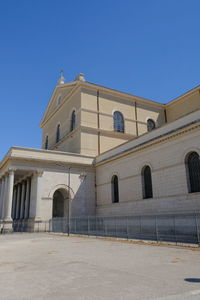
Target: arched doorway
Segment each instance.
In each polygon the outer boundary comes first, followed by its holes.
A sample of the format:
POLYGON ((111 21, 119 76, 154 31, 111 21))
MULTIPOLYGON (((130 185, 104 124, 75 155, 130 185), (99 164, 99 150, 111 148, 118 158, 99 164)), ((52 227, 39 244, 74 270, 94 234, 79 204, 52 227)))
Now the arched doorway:
POLYGON ((59 189, 55 191, 53 195, 53 203, 52 216, 53 218, 57 218, 68 217, 69 205, 69 195, 67 190, 63 189, 59 189))

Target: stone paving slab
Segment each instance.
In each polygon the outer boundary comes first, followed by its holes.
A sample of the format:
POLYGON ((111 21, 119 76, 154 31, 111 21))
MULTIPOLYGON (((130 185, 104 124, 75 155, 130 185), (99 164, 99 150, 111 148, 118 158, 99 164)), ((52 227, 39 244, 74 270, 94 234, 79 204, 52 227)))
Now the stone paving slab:
POLYGON ((20 233, 14 234, 0 235, 0 299, 13 299, 17 300, 30 299, 70 299, 74 300, 127 299, 161 299, 166 300, 183 299, 200 299, 200 249, 169 246, 162 246, 122 242, 91 238, 70 237, 46 234, 34 234, 20 233))

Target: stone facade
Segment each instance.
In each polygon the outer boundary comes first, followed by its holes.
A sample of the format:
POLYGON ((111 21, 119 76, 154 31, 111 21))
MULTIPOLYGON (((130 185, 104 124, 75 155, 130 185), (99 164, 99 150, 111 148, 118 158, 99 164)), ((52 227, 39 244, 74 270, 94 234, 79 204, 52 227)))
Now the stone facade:
POLYGON ((200 211, 200 192, 189 193, 186 163, 186 156, 193 151, 200 155, 200 88, 196 88, 167 104, 162 104, 83 81, 83 77, 79 76, 74 82, 64 84, 62 80, 60 85, 56 86, 40 126, 43 130, 42 149, 36 149, 12 147, 1 162, 0 167, 0 219, 8 223, 13 220, 50 220, 53 215, 64 217, 73 216, 102 215, 120 215, 178 213, 196 211, 200 211), (143 199, 144 190, 142 172, 144 166, 149 166, 151 170, 153 196, 149 199, 143 199), (113 116, 116 111, 123 115, 124 128, 123 132, 114 130, 113 116), (114 174, 118 177, 119 203, 112 203, 112 179, 114 174), (155 124, 155 129, 148 133, 147 123, 150 118, 155 124), (63 205, 61 214, 58 204, 63 205), (75 119, 71 116, 73 112, 75 119))

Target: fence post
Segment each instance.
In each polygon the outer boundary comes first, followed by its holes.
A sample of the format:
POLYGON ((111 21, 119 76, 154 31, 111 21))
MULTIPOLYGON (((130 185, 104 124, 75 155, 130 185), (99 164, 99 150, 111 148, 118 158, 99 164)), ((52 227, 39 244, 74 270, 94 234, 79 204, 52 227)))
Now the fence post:
POLYGON ((173 219, 174 225, 174 231, 175 241, 177 245, 176 229, 176 218, 175 215, 173 219))
POLYGON ((75 233, 76 235, 77 222, 76 216, 75 218, 75 233))
POLYGON ((140 238, 142 235, 142 217, 140 215, 140 238))
POLYGON ((157 220, 157 216, 155 216, 155 224, 156 234, 157 244, 159 240, 158 231, 157 220))
POLYGON ((116 221, 117 218, 116 217, 114 218, 115 222, 115 237, 117 237, 117 219, 116 221))
POLYGON ((200 235, 199 228, 198 224, 197 213, 195 213, 195 219, 196 227, 197 239, 197 243, 200 244, 200 235))
POLYGON ((126 225, 127 237, 127 241, 129 237, 128 228, 128 215, 126 218, 126 225))

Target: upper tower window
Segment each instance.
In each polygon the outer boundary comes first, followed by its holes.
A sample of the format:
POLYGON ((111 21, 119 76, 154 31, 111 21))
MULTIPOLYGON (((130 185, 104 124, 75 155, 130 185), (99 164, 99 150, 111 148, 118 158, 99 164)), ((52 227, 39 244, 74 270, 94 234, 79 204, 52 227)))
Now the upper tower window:
POLYGON ((45 141, 45 148, 47 151, 48 147, 48 136, 47 134, 45 141))
POLYGON ((57 96, 57 100, 56 104, 59 105, 60 105, 62 99, 62 95, 60 93, 58 97, 57 96))
POLYGON ((71 115, 71 118, 70 131, 73 131, 75 129, 76 125, 76 114, 74 109, 71 115))
POLYGON ((114 126, 114 131, 119 132, 125 133, 124 132, 124 119, 122 113, 118 111, 115 111, 113 116, 114 126))
POLYGON ((147 122, 147 128, 148 132, 149 132, 156 128, 156 126, 154 120, 150 119, 148 119, 147 122))
POLYGON ((57 144, 60 140, 60 124, 58 124, 56 134, 56 142, 57 144))

